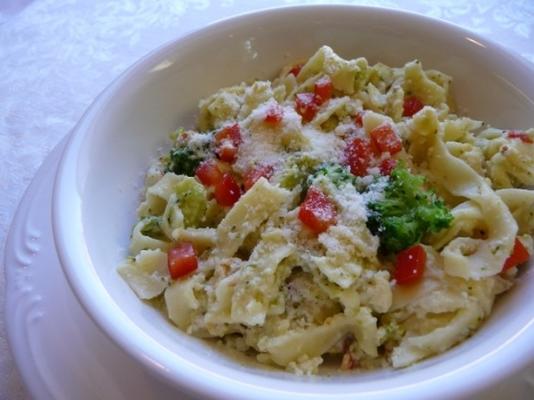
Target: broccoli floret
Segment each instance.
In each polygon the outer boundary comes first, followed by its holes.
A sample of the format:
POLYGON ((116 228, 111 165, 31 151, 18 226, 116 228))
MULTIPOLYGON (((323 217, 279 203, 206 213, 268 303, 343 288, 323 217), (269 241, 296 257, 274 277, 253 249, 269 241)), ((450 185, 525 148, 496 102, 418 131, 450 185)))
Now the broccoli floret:
POLYGON ((316 179, 320 179, 321 177, 325 177, 333 183, 338 188, 348 183, 354 184, 356 179, 354 175, 353 176, 348 168, 339 164, 329 163, 324 163, 319 166, 314 172, 313 174, 308 177, 307 182, 308 187, 312 185, 316 179))
POLYGON ((173 172, 178 175, 193 176, 200 163, 205 159, 210 152, 210 148, 212 140, 212 133, 206 133, 202 134, 205 140, 191 140, 192 136, 198 137, 198 133, 179 129, 170 136, 175 141, 175 145, 166 157, 162 159, 166 172, 173 172))
POLYGON ((204 158, 190 149, 183 147, 179 147, 173 149, 170 151, 166 165, 166 172, 173 172, 178 175, 182 175, 193 176, 197 168, 204 158))
POLYGON ((454 218, 443 202, 433 191, 424 189, 425 177, 411 174, 407 168, 399 164, 392 172, 388 184, 384 190, 384 198, 368 204, 370 212, 367 224, 370 230, 380 238, 380 248, 383 253, 394 253, 406 248, 420 241, 427 232, 437 232, 442 229, 449 227, 454 218))
POLYGON ((178 197, 179 205, 184 217, 184 223, 185 227, 198 227, 204 218, 207 208, 207 197, 206 190, 202 184, 201 184, 193 178, 185 178, 175 186, 175 191, 178 197))

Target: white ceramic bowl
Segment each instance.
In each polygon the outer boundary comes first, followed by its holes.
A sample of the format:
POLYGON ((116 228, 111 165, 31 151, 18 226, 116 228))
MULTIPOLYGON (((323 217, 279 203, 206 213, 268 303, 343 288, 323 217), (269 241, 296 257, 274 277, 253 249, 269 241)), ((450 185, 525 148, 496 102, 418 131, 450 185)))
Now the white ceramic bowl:
POLYGON ((58 172, 54 196, 53 223, 55 238, 65 273, 78 299, 97 324, 118 344, 152 372, 186 391, 198 394, 202 398, 246 399, 379 398, 414 399, 467 397, 482 387, 500 381, 534 358, 534 307, 530 307, 534 285, 534 269, 527 269, 514 289, 500 300, 490 319, 471 339, 441 355, 399 371, 386 370, 359 375, 302 378, 239 364, 175 328, 158 312, 138 299, 116 272, 116 266, 125 257, 144 172, 159 147, 166 144, 167 134, 179 126, 193 125, 198 100, 219 88, 246 80, 273 77, 283 65, 308 57, 321 45, 328 44, 347 59, 365 55, 371 62, 381 61, 396 67, 414 58, 422 60, 424 66, 446 72, 454 78, 454 90, 460 110, 467 115, 486 120, 497 127, 522 128, 534 125, 534 81, 532 68, 517 57, 487 40, 453 25, 412 14, 376 8, 341 6, 310 6, 274 9, 240 16, 214 24, 162 47, 138 62, 100 95, 74 130, 58 172))

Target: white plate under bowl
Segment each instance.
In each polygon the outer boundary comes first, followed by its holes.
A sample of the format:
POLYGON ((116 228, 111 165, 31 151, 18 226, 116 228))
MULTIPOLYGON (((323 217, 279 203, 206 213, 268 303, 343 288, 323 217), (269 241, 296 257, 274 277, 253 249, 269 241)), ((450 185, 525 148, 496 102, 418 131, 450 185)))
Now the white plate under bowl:
POLYGON ((440 69, 455 79, 454 91, 461 111, 499 127, 524 128, 531 125, 534 112, 534 85, 532 68, 516 56, 481 37, 452 25, 413 14, 376 8, 341 6, 308 6, 269 10, 241 16, 211 25, 159 49, 138 62, 103 93, 84 116, 72 135, 57 175, 53 208, 54 233, 60 259, 73 290, 91 317, 113 340, 154 374, 183 389, 207 398, 245 399, 296 398, 408 398, 413 399, 450 398, 471 393, 516 371, 534 358, 534 308, 526 307, 534 290, 534 272, 531 267, 523 273, 517 286, 499 302, 490 319, 474 337, 442 355, 399 371, 384 370, 362 375, 303 378, 244 365, 222 355, 201 341, 186 335, 174 327, 158 312, 138 299, 116 272, 116 266, 124 258, 139 196, 143 173, 170 131, 179 126, 192 126, 198 100, 221 87, 256 78, 272 78, 282 65, 310 56, 320 45, 329 44, 345 59, 364 55, 372 62, 400 65, 413 58, 421 60, 426 68, 440 69))
POLYGON ((68 286, 58 259, 52 235, 51 215, 52 190, 57 167, 66 141, 63 140, 46 159, 26 191, 13 220, 6 244, 5 260, 6 288, 5 315, 9 344, 25 386, 32 398, 39 400, 93 400, 98 399, 131 400, 156 398, 160 400, 188 400, 183 394, 157 380, 105 336, 84 311, 68 286))

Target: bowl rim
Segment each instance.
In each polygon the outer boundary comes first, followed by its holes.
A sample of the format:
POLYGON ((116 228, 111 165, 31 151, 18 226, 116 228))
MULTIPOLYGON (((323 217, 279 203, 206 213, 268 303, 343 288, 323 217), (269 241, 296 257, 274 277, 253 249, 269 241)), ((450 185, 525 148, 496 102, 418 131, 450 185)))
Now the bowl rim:
MULTIPOLYGON (((141 72, 156 59, 163 60, 166 54, 174 54, 177 46, 182 42, 191 40, 230 24, 244 20, 293 11, 344 10, 381 14, 385 17, 401 18, 434 24, 447 31, 460 34, 484 47, 490 48, 493 53, 505 55, 534 72, 534 67, 513 51, 485 37, 453 23, 414 12, 378 6, 339 4, 312 4, 269 7, 246 12, 220 19, 171 39, 148 53, 119 75, 99 94, 70 133, 55 176, 52 204, 52 225, 55 245, 63 271, 72 290, 80 304, 102 332, 134 359, 150 371, 161 377, 168 383, 189 393, 207 398, 244 399, 253 392, 257 399, 266 399, 281 395, 302 398, 319 398, 311 393, 299 393, 249 384, 204 369, 200 370, 207 375, 198 376, 199 366, 168 352, 159 351, 143 332, 115 303, 94 271, 75 267, 79 264, 79 253, 71 247, 73 238, 82 238, 82 227, 78 218, 82 212, 72 204, 72 192, 76 185, 76 171, 70 167, 74 165, 81 148, 81 143, 89 130, 91 123, 118 89, 127 83, 131 77, 141 72), (122 334, 127 328, 129 335, 122 334), (180 363, 180 369, 173 367, 180 363)), ((474 393, 489 385, 512 374, 534 359, 534 348, 528 339, 534 332, 534 316, 519 332, 494 351, 469 364, 447 372, 438 377, 420 383, 428 389, 441 391, 440 395, 434 394, 437 398, 448 398, 474 393), (505 369, 493 368, 496 359, 506 358, 513 356, 515 363, 505 369), (466 373, 462 377, 468 378, 468 373, 474 373, 473 366, 477 375, 483 375, 485 379, 458 379, 458 373, 466 373), (523 353, 519 359, 516 353, 519 348, 523 353)), ((428 397, 429 390, 414 393, 404 385, 380 391, 337 394, 331 398, 366 396, 380 397, 400 394, 402 399, 408 393, 411 399, 428 397)))

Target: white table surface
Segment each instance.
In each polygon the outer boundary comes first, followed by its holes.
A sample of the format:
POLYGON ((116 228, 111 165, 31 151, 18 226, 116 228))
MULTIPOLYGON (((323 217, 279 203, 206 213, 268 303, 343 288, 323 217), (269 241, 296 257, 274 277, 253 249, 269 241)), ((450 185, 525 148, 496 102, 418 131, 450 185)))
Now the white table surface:
MULTIPOLYGON (((152 49, 189 31, 221 18, 247 11, 279 5, 306 3, 326 3, 322 1, 255 1, 233 0, 212 1, 208 0, 118 0, 114 1, 92 0, 0 0, 0 262, 3 266, 4 245, 8 229, 17 205, 32 177, 49 152, 71 129, 98 93, 131 64, 152 49)), ((501 1, 497 0, 411 0, 366 0, 362 1, 328 1, 327 3, 369 4, 414 11, 456 23, 497 41, 534 63, 534 0, 501 1)), ((4 274, 0 272, 0 400, 18 400, 27 398, 6 343, 4 324, 4 274)))

